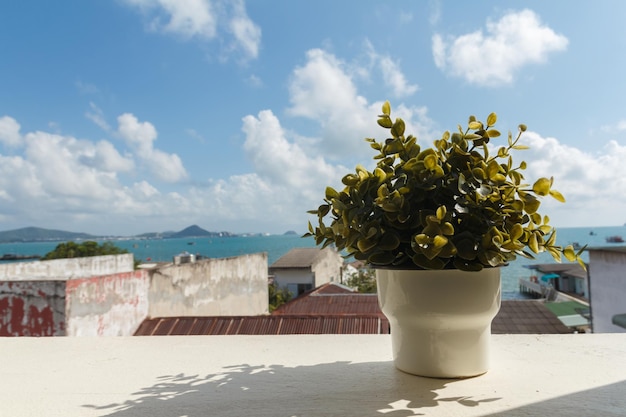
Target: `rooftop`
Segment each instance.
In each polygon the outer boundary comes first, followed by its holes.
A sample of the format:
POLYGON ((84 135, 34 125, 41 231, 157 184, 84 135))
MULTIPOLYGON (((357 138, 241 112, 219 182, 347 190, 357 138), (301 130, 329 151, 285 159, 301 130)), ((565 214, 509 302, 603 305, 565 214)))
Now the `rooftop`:
POLYGON ((321 252, 320 248, 314 247, 312 248, 294 248, 292 249, 269 266, 271 268, 310 268, 321 252))
MULTIPOLYGON (((333 293, 335 285, 331 284, 318 288, 283 305, 271 315, 257 316, 219 317, 177 317, 155 318, 144 320, 135 333, 136 336, 173 335, 273 335, 307 334, 389 334, 389 322, 380 310, 376 294, 363 294, 346 292, 333 293)), ((492 323, 492 334, 562 334, 573 333, 542 302, 533 300, 523 301, 505 300, 492 323)))
POLYGON ((0 381, 1 415, 27 417, 53 416, 74 417, 127 417, 132 416, 167 417, 315 416, 460 416, 623 416, 626 409, 626 334, 591 334, 587 335, 493 335, 491 370, 482 376, 460 380, 422 378, 400 372, 393 367, 389 335, 248 336, 180 337, 26 338, 0 338, 0 349, 3 353, 2 377, 0 381))

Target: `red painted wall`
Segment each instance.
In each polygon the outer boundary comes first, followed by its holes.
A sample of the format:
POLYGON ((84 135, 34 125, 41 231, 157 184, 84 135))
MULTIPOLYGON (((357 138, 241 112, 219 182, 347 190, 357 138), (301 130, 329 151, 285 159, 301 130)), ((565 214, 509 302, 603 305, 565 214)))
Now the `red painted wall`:
POLYGON ((65 336, 65 283, 61 281, 5 281, 0 283, 0 336, 65 336))

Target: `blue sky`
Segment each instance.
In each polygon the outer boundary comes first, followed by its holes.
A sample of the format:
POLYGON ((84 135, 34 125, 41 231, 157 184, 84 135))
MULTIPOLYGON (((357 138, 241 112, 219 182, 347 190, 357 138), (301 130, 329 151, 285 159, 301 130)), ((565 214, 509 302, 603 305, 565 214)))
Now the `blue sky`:
POLYGON ((319 205, 326 185, 339 186, 339 179, 358 163, 371 167, 373 154, 363 139, 369 137, 384 139, 385 131, 376 125, 376 117, 385 99, 392 103, 392 116, 404 117, 411 132, 426 146, 443 133, 467 122, 469 114, 484 119, 492 111, 499 115, 498 128, 505 133, 523 122, 530 128, 522 140, 532 148, 515 156, 528 162, 527 179, 554 175, 556 187, 568 200, 565 205, 545 199, 542 208, 556 227, 618 226, 626 222, 626 27, 626 2, 618 1, 434 1, 256 1, 178 0, 45 1, 23 0, 4 3, 0 15, 0 231, 32 226, 101 234, 129 235, 152 231, 179 230, 193 223, 214 231, 283 233, 288 230, 305 231, 309 210, 319 205))

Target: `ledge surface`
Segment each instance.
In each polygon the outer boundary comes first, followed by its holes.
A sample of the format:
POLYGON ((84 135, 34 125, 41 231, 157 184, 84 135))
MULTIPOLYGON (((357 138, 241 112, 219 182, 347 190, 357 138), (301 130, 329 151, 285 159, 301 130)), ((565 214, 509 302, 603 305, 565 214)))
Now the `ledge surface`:
POLYGON ((392 362, 389 335, 215 336, 99 338, 0 338, 0 405, 0 416, 81 416, 148 416, 153 417, 256 416, 359 416, 552 416, 624 416, 626 406, 626 334, 579 334, 575 335, 493 335, 492 366, 489 372, 479 377, 461 380, 429 379, 406 374, 395 369, 392 362))

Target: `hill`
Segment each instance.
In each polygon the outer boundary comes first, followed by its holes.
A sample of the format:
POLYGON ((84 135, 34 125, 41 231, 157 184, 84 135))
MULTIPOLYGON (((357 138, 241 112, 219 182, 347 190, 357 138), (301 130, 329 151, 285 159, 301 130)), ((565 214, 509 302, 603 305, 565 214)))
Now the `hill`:
MULTIPOLYGON (((78 233, 33 227, 24 228, 6 231, 0 231, 0 243, 23 242, 62 241, 69 241, 79 239, 85 240, 102 238, 105 236, 98 236, 85 233, 78 233)), ((177 232, 151 232, 135 236, 143 239, 166 238, 179 238, 202 237, 230 237, 238 235, 228 232, 211 232, 201 228, 195 224, 177 232)), ((114 236, 107 236, 108 239, 114 236)))
POLYGON ((24 228, 0 232, 0 243, 23 242, 50 241, 59 241, 79 239, 94 239, 96 236, 84 233, 78 233, 63 231, 32 227, 26 227, 24 228))
POLYGON ((173 238, 201 237, 215 237, 234 236, 234 234, 227 232, 211 232, 204 229, 196 225, 192 225, 178 232, 172 234, 166 237, 173 238))

